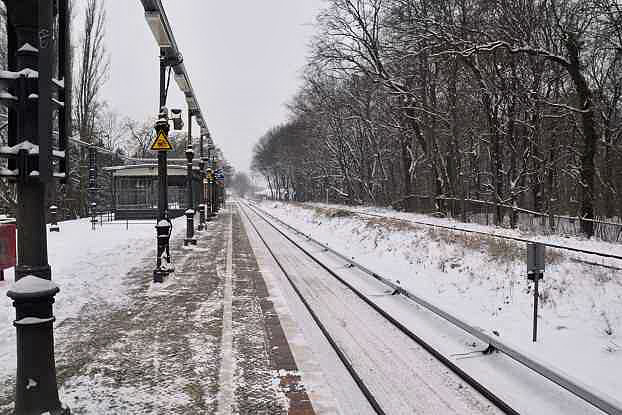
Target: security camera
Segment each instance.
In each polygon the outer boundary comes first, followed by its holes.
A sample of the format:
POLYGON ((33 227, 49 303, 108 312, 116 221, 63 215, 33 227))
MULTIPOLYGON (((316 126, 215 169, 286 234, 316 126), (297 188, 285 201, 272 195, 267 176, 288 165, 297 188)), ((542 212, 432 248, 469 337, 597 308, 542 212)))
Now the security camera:
POLYGON ((174 131, 175 130, 179 131, 183 129, 184 125, 184 123, 182 117, 182 110, 180 109, 172 109, 171 112, 171 118, 173 122, 174 131))

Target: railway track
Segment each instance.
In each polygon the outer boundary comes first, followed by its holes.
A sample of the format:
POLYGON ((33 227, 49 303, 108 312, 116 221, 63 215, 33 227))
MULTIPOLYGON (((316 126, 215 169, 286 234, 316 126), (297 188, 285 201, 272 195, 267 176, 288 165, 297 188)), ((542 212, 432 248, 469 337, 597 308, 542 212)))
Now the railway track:
MULTIPOLYGON (((405 290, 388 279, 345 256, 319 241, 314 239, 276 217, 258 207, 245 205, 249 209, 271 228, 346 287, 353 290, 357 296, 384 318, 402 332, 420 345, 447 367, 477 390, 484 389, 481 393, 493 402, 497 408, 507 413, 517 413, 516 403, 523 400, 522 394, 519 401, 515 400, 516 396, 511 399, 512 405, 502 399, 467 373, 472 371, 462 369, 446 356, 454 356, 446 351, 444 355, 429 344, 425 347, 422 343, 426 342, 402 324, 371 299, 374 295, 365 295, 339 276, 336 270, 342 269, 345 262, 347 268, 355 268, 375 281, 389 288, 396 294, 425 309, 488 346, 487 351, 499 352, 520 365, 542 385, 547 385, 549 392, 556 390, 557 398, 551 398, 556 402, 567 401, 558 407, 557 411, 572 413, 595 413, 622 414, 622 403, 617 398, 596 390, 560 369, 522 351, 479 328, 471 325, 411 292, 405 290), (308 243, 322 248, 322 252, 316 254, 300 245, 308 243), (331 267, 317 257, 322 255, 329 262, 327 253, 336 258, 331 267), (454 371, 451 366, 455 367, 459 372, 454 371), (474 384, 470 384, 469 378, 473 380, 474 384), (467 378, 460 376, 461 371, 467 378), (294 241, 298 238, 299 242, 294 241)), ((521 413, 543 413, 540 409, 536 412, 522 408, 521 413)), ((494 385, 486 379, 485 385, 494 385)), ((546 406, 545 400, 551 397, 539 401, 546 406)))
POLYGON ((501 412, 507 414, 519 414, 510 405, 488 388, 476 380, 430 344, 392 316, 368 296, 341 277, 328 265, 278 227, 256 208, 244 203, 240 203, 240 209, 243 213, 278 266, 324 336, 376 414, 389 414, 371 390, 367 383, 366 374, 361 374, 338 343, 317 312, 307 299, 291 274, 283 264, 279 254, 266 239, 265 232, 261 232, 256 222, 259 220, 264 222, 281 237, 328 273, 332 277, 366 304, 383 319, 405 336, 413 341, 450 371, 476 391, 501 412))

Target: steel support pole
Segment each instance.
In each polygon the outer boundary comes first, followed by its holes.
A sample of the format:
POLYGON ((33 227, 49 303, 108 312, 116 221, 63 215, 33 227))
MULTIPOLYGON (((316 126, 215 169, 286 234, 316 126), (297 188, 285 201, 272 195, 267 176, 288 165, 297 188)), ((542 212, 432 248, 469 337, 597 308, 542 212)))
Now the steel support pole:
MULTIPOLYGON (((50 166, 45 164, 48 155, 30 156, 23 149, 18 156, 20 175, 17 185, 17 194, 18 261, 15 272, 16 283, 7 293, 16 309, 17 353, 17 367, 14 414, 19 415, 49 413, 53 415, 68 414, 69 410, 62 407, 58 395, 54 355, 53 310, 54 297, 59 290, 51 281, 51 268, 48 262, 46 232, 46 180, 51 173, 50 166), (30 170, 42 172, 39 177, 31 174, 30 170)), ((18 80, 15 91, 20 103, 9 114, 9 142, 20 142, 26 139, 39 146, 41 154, 51 147, 51 118, 42 120, 50 109, 46 100, 43 104, 45 111, 39 114, 39 101, 29 97, 42 93, 41 84, 50 79, 53 67, 53 35, 54 5, 52 0, 4 0, 8 18, 8 70, 17 72, 27 69, 40 72, 40 79, 25 76, 18 80), (44 143, 39 140, 43 135, 48 141, 44 143)))
POLYGON ((200 153, 199 172, 200 170, 199 179, 199 183, 200 183, 198 188, 199 192, 199 199, 200 203, 198 207, 199 207, 199 224, 197 230, 202 232, 205 228, 205 211, 206 207, 205 202, 205 191, 204 187, 205 171, 204 148, 204 134, 202 133, 200 137, 200 153))
MULTIPOLYGON (((159 196, 158 201, 158 221, 167 218, 168 200, 167 156, 167 151, 158 151, 158 158, 159 196)), ((160 96, 159 113, 161 113, 166 106, 167 93, 166 88, 166 73, 167 67, 163 50, 161 51, 160 66, 160 96)))
POLYGON ((211 185, 212 187, 212 196, 213 214, 217 214, 219 210, 218 201, 218 192, 217 194, 218 188, 217 189, 218 184, 217 181, 215 177, 215 172, 213 177, 211 185))
MULTIPOLYGON (((156 268, 153 274, 153 280, 157 283, 163 282, 164 277, 171 271, 170 267, 163 269, 162 258, 166 253, 167 264, 171 263, 169 244, 171 229, 171 225, 167 214, 168 203, 167 151, 158 151, 158 222, 156 226, 156 237, 157 249, 156 268)), ((168 115, 166 110, 167 90, 167 83, 166 76, 167 64, 164 51, 162 48, 160 58, 160 89, 159 112, 159 118, 156 125, 163 124, 163 127, 168 127, 168 115)))
POLYGON ((167 192, 168 183, 167 176, 167 155, 165 151, 158 151, 158 180, 159 178, 158 191, 159 196, 158 199, 158 220, 164 220, 167 216, 168 195, 167 192))
POLYGON ((535 342, 537 341, 538 315, 538 311, 539 289, 539 281, 542 277, 542 273, 538 273, 534 275, 534 286, 533 319, 533 324, 532 341, 535 342))
POLYGON ((206 199, 207 203, 208 215, 210 221, 214 216, 213 193, 212 189, 213 183, 213 177, 214 173, 213 169, 212 154, 213 149, 210 143, 208 147, 207 160, 208 175, 207 180, 206 199))
POLYGON ((221 207, 220 204, 220 185, 219 180, 215 180, 214 189, 215 195, 215 199, 216 205, 215 203, 216 208, 216 212, 219 212, 221 207))
POLYGON ((194 237, 194 217, 195 213, 194 209, 193 188, 193 163, 192 163, 194 154, 192 138, 192 120, 193 116, 192 111, 189 107, 188 112, 188 133, 186 154, 187 162, 187 195, 186 200, 187 204, 186 217, 187 221, 186 222, 187 228, 186 237, 184 241, 184 245, 196 245, 197 241, 194 237))

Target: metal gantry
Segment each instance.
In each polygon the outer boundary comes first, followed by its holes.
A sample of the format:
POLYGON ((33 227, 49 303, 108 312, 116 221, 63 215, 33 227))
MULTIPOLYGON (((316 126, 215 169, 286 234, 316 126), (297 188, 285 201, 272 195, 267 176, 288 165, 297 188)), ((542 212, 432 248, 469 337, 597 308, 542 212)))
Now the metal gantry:
MULTIPOLYGON (((192 194, 192 160, 194 155, 192 133, 192 119, 195 118, 202 132, 207 130, 207 126, 189 77, 188 73, 163 6, 161 0, 140 0, 145 11, 145 17, 148 24, 160 49, 160 98, 158 111, 160 115, 158 122, 163 129, 163 123, 168 123, 168 114, 166 110, 168 87, 172 70, 177 84, 185 95, 188 111, 188 146, 186 150, 186 154, 188 165, 188 200, 186 213, 187 221, 187 233, 184 241, 185 245, 197 243, 194 237, 194 210, 192 194)), ((163 269, 161 257, 166 250, 168 260, 170 257, 168 243, 172 226, 167 214, 167 156, 166 151, 158 151, 159 196, 157 234, 158 257, 154 274, 154 281, 161 282, 164 276, 171 268, 163 269)))

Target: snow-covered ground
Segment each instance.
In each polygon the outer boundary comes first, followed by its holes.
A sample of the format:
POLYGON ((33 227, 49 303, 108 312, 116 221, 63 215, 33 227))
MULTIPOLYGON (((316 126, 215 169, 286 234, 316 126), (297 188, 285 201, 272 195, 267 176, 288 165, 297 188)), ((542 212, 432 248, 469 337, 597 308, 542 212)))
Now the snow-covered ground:
MULTIPOLYGON (((84 305, 90 303, 106 303, 117 306, 127 300, 122 278, 150 252, 155 253, 155 229, 145 221, 138 223, 129 222, 129 230, 124 222, 109 223, 98 227, 93 232, 88 218, 60 223, 61 233, 47 233, 49 261, 52 268, 52 278, 62 291, 55 297, 54 312, 58 324, 69 318, 75 317, 84 305)), ((5 270, 5 281, 0 282, 0 380, 14 374, 16 366, 16 348, 15 329, 12 323, 15 317, 15 311, 10 300, 6 295, 14 279, 14 269, 5 270)), ((185 232, 184 217, 173 220, 173 235, 185 232)))
MULTIPOLYGON (((532 344, 531 337, 533 286, 526 278, 525 243, 438 229, 388 219, 360 216, 343 210, 357 211, 520 237, 532 237, 512 230, 504 230, 384 209, 364 207, 356 208, 321 204, 305 205, 264 202, 260 206, 284 221, 396 282, 454 314, 499 335, 502 339, 518 346, 526 352, 546 361, 585 383, 617 399, 622 399, 622 318, 622 270, 622 263, 611 259, 600 259, 566 251, 550 250, 547 255, 547 267, 544 279, 541 283, 538 342, 532 344), (579 263, 577 259, 606 264, 609 268, 579 263)), ((622 255, 622 246, 595 241, 553 236, 537 238, 555 244, 622 255)))

